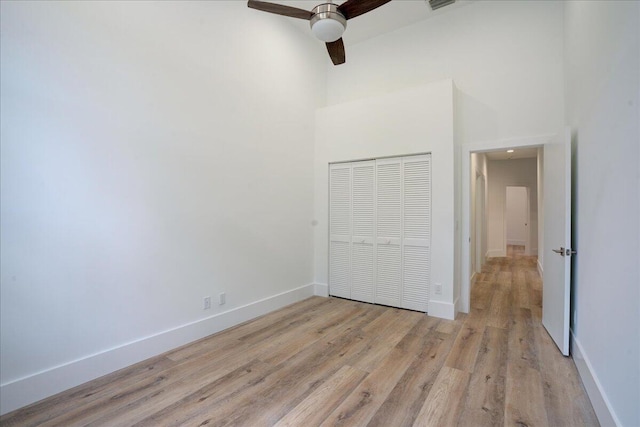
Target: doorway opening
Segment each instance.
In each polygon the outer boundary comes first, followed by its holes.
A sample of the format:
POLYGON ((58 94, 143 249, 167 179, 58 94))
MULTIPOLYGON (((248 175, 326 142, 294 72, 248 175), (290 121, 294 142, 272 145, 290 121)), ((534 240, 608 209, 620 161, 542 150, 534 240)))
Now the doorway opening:
MULTIPOLYGON (((489 258, 507 257, 507 244, 515 244, 523 246, 523 254, 535 256, 541 244, 542 218, 540 214, 542 206, 541 197, 542 146, 547 142, 548 137, 535 137, 522 139, 497 141, 464 146, 462 154, 462 228, 464 239, 462 251, 461 287, 459 307, 462 312, 470 311, 471 286, 489 258), (524 192, 528 200, 528 212, 520 212, 521 216, 519 220, 511 221, 514 225, 519 221, 521 228, 526 227, 528 231, 515 237, 507 234, 510 221, 507 220, 507 187, 517 187, 516 194, 524 192), (529 172, 524 179, 524 168, 529 172), (497 165, 503 165, 502 169, 492 167, 497 165), (508 178, 509 173, 517 178, 508 178)), ((541 274, 541 266, 538 262, 537 269, 541 274)))

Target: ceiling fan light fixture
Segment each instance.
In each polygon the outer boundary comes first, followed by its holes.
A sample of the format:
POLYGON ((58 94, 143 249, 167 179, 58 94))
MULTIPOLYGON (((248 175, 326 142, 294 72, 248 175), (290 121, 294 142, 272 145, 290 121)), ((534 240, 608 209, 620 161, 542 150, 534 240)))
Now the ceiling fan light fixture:
POLYGON ((311 30, 315 37, 324 42, 330 43, 340 39, 346 28, 347 24, 346 18, 337 10, 337 6, 331 3, 327 3, 316 6, 312 11, 313 15, 310 20, 311 30))

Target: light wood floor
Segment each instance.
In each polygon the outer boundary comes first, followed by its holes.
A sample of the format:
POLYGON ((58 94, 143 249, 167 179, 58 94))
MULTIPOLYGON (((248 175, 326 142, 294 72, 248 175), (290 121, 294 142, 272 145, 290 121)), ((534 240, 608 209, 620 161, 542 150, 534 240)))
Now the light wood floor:
POLYGON ((513 257, 490 259, 472 288, 472 311, 452 321, 440 320, 419 313, 339 299, 315 297, 83 385, 2 417, 0 425, 20 425, 73 426, 78 425, 139 426, 315 426, 320 425, 369 426, 594 426, 598 423, 571 359, 562 357, 540 324, 542 287, 535 265, 535 258, 519 255, 516 250, 513 257))

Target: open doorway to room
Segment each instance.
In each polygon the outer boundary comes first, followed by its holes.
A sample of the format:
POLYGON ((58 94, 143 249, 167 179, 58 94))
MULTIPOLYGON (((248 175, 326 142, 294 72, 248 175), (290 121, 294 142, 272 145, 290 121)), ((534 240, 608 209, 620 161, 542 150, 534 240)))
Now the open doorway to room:
MULTIPOLYGON (((541 273, 541 266, 537 258, 538 249, 541 245, 542 220, 541 215, 542 182, 540 174, 542 170, 542 146, 544 142, 534 138, 520 140, 500 141, 475 149, 467 148, 463 153, 463 232, 468 238, 468 250, 463 250, 463 274, 460 310, 468 312, 471 306, 471 292, 472 284, 479 280, 486 280, 483 269, 490 261, 496 265, 496 259, 516 255, 521 258, 526 256, 532 270, 531 274, 541 273)), ((539 294, 533 296, 537 299, 541 294, 542 280, 538 280, 539 294)), ((493 270, 508 269, 506 264, 501 267, 492 266, 493 270)))
POLYGON ((569 127, 560 133, 545 136, 467 144, 461 146, 462 198, 461 280, 460 297, 456 303, 459 311, 470 313, 471 309, 490 309, 493 326, 503 327, 512 313, 524 314, 532 321, 543 325, 563 355, 569 355, 570 272, 571 238, 570 233, 571 161, 571 136, 569 127), (514 257, 508 257, 506 226, 506 195, 508 186, 529 188, 529 207, 528 236, 530 244, 529 255, 514 253, 514 257), (487 234, 486 242, 478 243, 476 203, 476 175, 478 171, 486 176, 485 213, 487 234), (491 264, 486 275, 484 265, 479 276, 472 269, 472 260, 478 246, 487 245, 485 265, 491 264))

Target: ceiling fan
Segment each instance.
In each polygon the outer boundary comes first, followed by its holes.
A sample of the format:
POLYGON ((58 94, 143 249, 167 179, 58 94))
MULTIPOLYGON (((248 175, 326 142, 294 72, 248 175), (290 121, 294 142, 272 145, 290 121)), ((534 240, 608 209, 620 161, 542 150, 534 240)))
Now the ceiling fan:
POLYGON ((328 52, 334 65, 344 64, 345 60, 345 51, 342 36, 346 28, 348 20, 373 10, 387 3, 392 0, 348 0, 339 5, 335 5, 330 0, 326 3, 319 4, 310 11, 289 6, 255 0, 248 0, 248 7, 267 12, 302 19, 309 20, 313 34, 326 44, 328 52))

